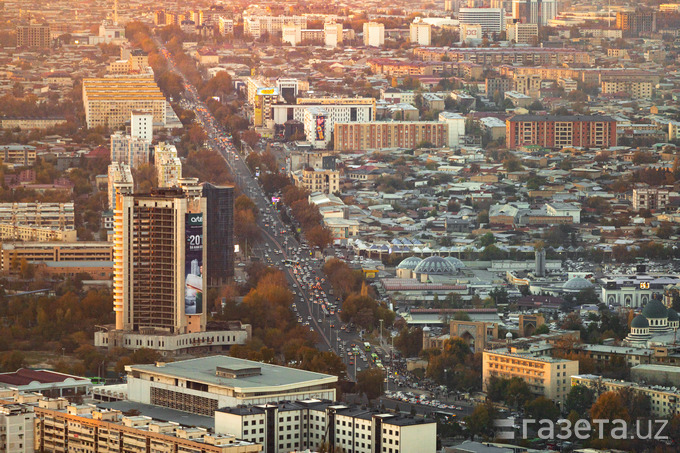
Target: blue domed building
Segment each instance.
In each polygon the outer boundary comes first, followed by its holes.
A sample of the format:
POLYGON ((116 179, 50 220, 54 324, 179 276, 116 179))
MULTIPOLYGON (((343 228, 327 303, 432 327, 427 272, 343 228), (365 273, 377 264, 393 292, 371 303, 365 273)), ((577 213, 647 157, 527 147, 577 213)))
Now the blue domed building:
POLYGON ((585 289, 589 289, 594 287, 593 283, 588 280, 581 277, 574 277, 565 282, 562 288, 562 292, 567 294, 572 293, 578 293, 585 289))
POLYGON ((623 342, 626 345, 638 347, 649 347, 650 344, 664 344, 677 330, 680 326, 680 317, 676 311, 666 307, 659 299, 652 299, 644 307, 641 314, 638 315, 631 321, 630 332, 623 342))
POLYGON ((411 256, 401 261, 396 268, 396 274, 398 278, 405 278, 409 279, 413 278, 413 271, 423 259, 415 256, 411 256))
POLYGON ((428 282, 431 276, 451 276, 458 273, 458 269, 455 268, 453 264, 446 259, 439 256, 431 256, 424 259, 414 268, 413 272, 414 278, 423 283, 428 282))

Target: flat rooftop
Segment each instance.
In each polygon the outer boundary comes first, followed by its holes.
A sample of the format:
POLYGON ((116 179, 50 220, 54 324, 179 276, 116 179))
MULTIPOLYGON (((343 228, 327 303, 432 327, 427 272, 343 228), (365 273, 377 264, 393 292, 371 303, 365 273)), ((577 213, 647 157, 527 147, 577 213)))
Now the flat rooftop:
POLYGON ((125 368, 129 370, 190 380, 207 384, 237 389, 252 392, 258 389, 269 387, 285 389, 285 388, 325 384, 332 384, 338 381, 337 376, 247 360, 221 355, 167 363, 160 366, 154 364, 142 365, 132 365, 125 368), (225 369, 242 369, 257 368, 261 369, 261 374, 232 378, 217 375, 217 367, 225 369))

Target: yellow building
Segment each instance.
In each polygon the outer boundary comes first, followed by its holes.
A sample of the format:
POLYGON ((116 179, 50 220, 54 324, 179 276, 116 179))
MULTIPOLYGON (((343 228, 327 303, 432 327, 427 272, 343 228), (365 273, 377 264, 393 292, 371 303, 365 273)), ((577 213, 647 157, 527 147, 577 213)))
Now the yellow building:
POLYGON ((262 451, 262 445, 239 440, 230 435, 220 434, 210 434, 206 429, 185 427, 173 422, 158 421, 146 416, 125 416, 118 410, 100 409, 92 405, 70 405, 66 399, 43 399, 35 409, 35 451, 54 452, 76 451, 84 453, 110 453, 137 452, 141 453, 162 452, 191 453, 253 453, 262 451))
POLYGON ((292 176, 296 186, 302 187, 312 192, 322 192, 327 194, 331 194, 339 191, 339 171, 335 170, 328 170, 308 168, 294 173, 293 172, 292 176))
POLYGON ((166 99, 156 84, 152 73, 137 76, 83 79, 83 102, 85 110, 87 127, 92 128, 99 126, 114 128, 122 126, 129 121, 132 111, 143 111, 152 113, 154 122, 165 124, 166 120, 166 99))
POLYGON ((483 351, 483 390, 487 391, 490 378, 494 377, 508 379, 516 377, 522 379, 533 393, 550 399, 557 402, 564 402, 571 386, 571 377, 578 374, 579 364, 576 360, 559 359, 548 357, 536 357, 522 352, 510 352, 505 349, 483 351))
POLYGON ((651 99, 652 96, 653 86, 652 82, 648 81, 630 81, 618 79, 613 80, 603 80, 601 83, 601 89, 603 94, 608 94, 625 93, 634 99, 651 99))

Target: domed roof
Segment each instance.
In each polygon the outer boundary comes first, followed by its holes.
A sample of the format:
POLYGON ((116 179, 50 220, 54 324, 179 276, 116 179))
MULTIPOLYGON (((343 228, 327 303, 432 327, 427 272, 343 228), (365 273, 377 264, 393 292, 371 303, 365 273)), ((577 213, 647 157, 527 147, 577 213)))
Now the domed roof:
POLYGON ((452 274, 456 273, 456 269, 450 262, 443 258, 439 256, 431 256, 424 259, 415 267, 414 272, 418 274, 452 274))
POLYGON ((649 319, 668 318, 668 310, 661 301, 653 299, 648 302, 642 311, 642 315, 649 319))
POLYGON ((444 258, 449 262, 457 269, 461 269, 466 267, 464 263, 459 259, 451 256, 444 258))
POLYGON ((668 310, 667 308, 668 321, 680 321, 680 317, 676 311, 670 308, 668 310))
POLYGON ((407 269, 411 270, 415 269, 420 262, 423 261, 420 257, 411 256, 401 261, 397 267, 397 269, 407 269))
POLYGON ((642 315, 638 315, 632 320, 631 324, 631 328, 647 328, 649 327, 649 323, 647 319, 642 315))
POLYGON ((566 282, 563 286, 563 289, 578 291, 594 287, 593 284, 589 281, 583 278, 579 277, 573 277, 566 282))

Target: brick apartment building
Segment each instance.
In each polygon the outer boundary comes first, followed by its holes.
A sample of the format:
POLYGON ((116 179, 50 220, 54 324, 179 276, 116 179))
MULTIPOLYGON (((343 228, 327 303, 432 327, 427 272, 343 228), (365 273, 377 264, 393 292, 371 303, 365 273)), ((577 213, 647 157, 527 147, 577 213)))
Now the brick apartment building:
POLYGON ((616 122, 613 118, 606 116, 566 115, 516 115, 506 120, 506 147, 513 149, 528 145, 538 145, 543 147, 560 149, 566 147, 601 148, 606 148, 617 145, 616 122))

